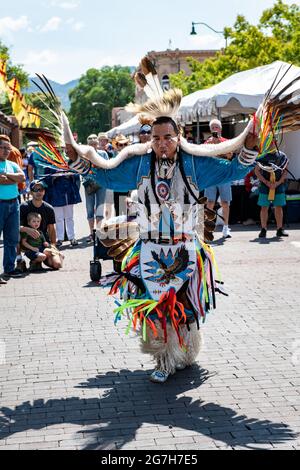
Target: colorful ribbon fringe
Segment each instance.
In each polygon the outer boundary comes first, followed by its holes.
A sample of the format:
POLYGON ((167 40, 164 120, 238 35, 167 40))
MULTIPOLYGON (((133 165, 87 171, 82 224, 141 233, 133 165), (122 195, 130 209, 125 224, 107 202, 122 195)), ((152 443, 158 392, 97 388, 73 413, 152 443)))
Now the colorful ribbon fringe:
MULTIPOLYGON (((165 343, 167 340, 167 324, 170 323, 176 332, 180 346, 185 349, 186 345, 180 332, 180 327, 187 323, 187 317, 184 306, 178 299, 175 291, 172 287, 168 292, 164 293, 158 301, 148 298, 140 292, 136 293, 136 298, 129 299, 121 305, 117 302, 118 306, 115 311, 115 325, 122 319, 124 315, 128 315, 130 320, 126 332, 128 335, 132 327, 135 332, 138 326, 141 328, 143 340, 147 342, 147 328, 151 329, 154 338, 159 337, 155 320, 159 320, 163 330, 165 343)), ((211 299, 213 297, 215 308, 213 269, 217 272, 218 278, 220 278, 220 274, 217 266, 212 248, 203 243, 197 247, 197 267, 199 274, 199 281, 197 287, 197 295, 199 302, 196 314, 204 321, 210 309, 211 299)), ((139 267, 141 247, 141 242, 138 242, 128 253, 123 261, 122 270, 125 273, 130 273, 134 267, 139 267)), ((126 290, 127 292, 128 280, 125 276, 120 276, 112 288, 110 294, 115 295, 119 290, 121 297, 126 290)))

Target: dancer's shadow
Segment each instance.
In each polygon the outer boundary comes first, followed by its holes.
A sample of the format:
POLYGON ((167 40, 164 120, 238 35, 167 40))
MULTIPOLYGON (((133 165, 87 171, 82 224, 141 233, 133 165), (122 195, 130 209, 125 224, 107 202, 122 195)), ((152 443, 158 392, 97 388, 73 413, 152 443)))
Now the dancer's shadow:
MULTIPOLYGON (((93 426, 90 430, 84 430, 84 435, 89 436, 84 448, 89 450, 120 449, 135 439, 136 433, 144 423, 167 426, 170 430, 174 427, 193 431, 232 446, 241 446, 252 449, 255 443, 264 444, 285 442, 297 437, 287 425, 237 414, 233 409, 213 403, 206 403, 201 400, 194 400, 195 390, 212 377, 208 372, 196 366, 175 375, 164 385, 151 384, 148 380, 149 371, 136 371, 122 370, 118 373, 108 373, 91 378, 85 383, 79 384, 78 388, 105 389, 103 398, 72 398, 56 400, 25 402, 14 409, 6 407, 0 408, 0 439, 6 438, 14 433, 41 429, 47 426, 66 423, 77 424, 83 426, 93 426), (188 391, 194 392, 189 396, 188 391)), ((150 434, 144 439, 157 437, 150 434)))
POLYGON ((223 237, 216 239, 216 236, 215 238, 211 243, 210 241, 210 245, 214 247, 219 246, 224 246, 228 240, 227 239, 223 237))

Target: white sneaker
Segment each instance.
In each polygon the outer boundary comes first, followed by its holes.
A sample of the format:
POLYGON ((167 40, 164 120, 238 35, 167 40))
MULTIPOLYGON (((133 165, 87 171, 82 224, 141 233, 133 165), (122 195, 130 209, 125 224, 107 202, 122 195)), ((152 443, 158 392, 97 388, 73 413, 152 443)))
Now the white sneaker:
POLYGON ((230 234, 231 230, 228 226, 224 226, 223 229, 222 234, 224 238, 232 238, 231 233, 230 234))
POLYGON ((151 381, 155 383, 165 383, 167 380, 170 374, 164 371, 156 369, 151 375, 150 378, 151 381))

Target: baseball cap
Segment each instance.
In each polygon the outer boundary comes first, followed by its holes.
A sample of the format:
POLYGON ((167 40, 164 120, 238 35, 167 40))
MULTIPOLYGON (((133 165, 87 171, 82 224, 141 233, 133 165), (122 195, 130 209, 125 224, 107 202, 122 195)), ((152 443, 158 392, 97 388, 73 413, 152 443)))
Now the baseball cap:
POLYGON ((47 188, 47 184, 43 181, 37 180, 33 180, 30 184, 30 190, 31 192, 34 188, 34 187, 38 185, 43 187, 45 189, 47 188))

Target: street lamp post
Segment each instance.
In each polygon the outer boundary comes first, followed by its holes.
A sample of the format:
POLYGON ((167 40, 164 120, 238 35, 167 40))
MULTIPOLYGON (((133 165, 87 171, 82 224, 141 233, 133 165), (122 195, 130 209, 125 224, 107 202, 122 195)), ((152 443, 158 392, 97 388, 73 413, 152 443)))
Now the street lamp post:
POLYGON ((207 24, 203 22, 192 22, 192 30, 190 34, 193 35, 197 35, 197 34, 195 26, 198 25, 203 25, 205 26, 214 32, 218 34, 222 34, 226 42, 225 48, 226 47, 227 49, 227 35, 223 32, 225 31, 218 31, 213 28, 207 24))

